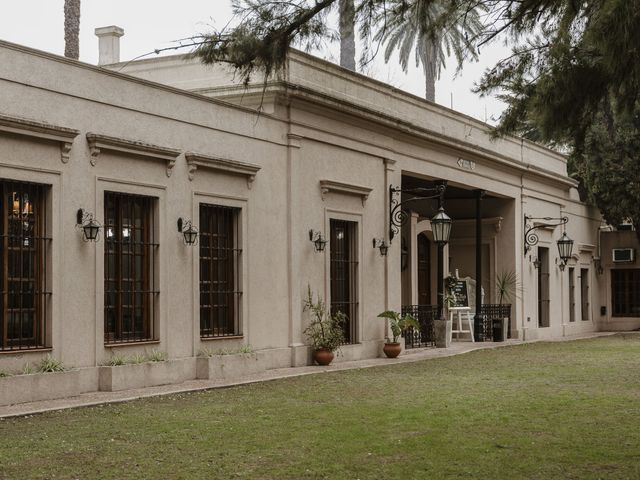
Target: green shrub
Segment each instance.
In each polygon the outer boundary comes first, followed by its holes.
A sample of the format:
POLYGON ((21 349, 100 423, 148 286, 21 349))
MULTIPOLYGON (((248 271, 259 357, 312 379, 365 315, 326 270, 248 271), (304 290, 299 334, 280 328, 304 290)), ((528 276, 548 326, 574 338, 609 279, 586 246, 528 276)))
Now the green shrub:
POLYGON ((138 353, 136 353, 129 357, 128 362, 128 363, 135 364, 140 364, 146 362, 147 360, 146 356, 142 354, 138 353))
POLYGON ((346 315, 340 311, 332 315, 327 309, 319 294, 315 301, 309 285, 306 299, 304 301, 304 311, 310 312, 311 320, 309 325, 304 331, 314 350, 325 349, 331 351, 337 351, 344 342, 344 336, 343 329, 347 319, 346 315))
POLYGON ((153 362, 162 362, 167 360, 167 356, 166 352, 161 351, 154 349, 146 356, 146 357, 148 361, 153 362))
POLYGON ((109 361, 105 364, 108 366, 118 366, 125 365, 129 363, 127 357, 123 355, 115 354, 109 359, 109 361))
POLYGON ((37 371, 44 373, 48 373, 61 372, 66 370, 62 362, 56 359, 49 354, 42 359, 38 365, 37 371))

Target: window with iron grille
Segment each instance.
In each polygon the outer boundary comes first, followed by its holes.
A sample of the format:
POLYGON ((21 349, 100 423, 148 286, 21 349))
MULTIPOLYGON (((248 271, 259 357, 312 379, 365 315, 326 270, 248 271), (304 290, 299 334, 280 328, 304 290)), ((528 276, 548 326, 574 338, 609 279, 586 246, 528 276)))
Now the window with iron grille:
POLYGON ((575 322, 576 318, 575 305, 575 268, 570 267, 568 271, 569 271, 569 320, 571 322, 575 322))
POLYGON ((590 320, 589 305, 590 307, 589 297, 590 293, 589 292, 589 269, 581 269, 580 281, 581 285, 581 317, 584 322, 590 320))
POLYGON ((640 317, 640 269, 613 269, 611 273, 612 314, 615 317, 640 317))
POLYGON ((200 333, 202 338, 210 338, 242 335, 241 316, 241 299, 242 293, 241 273, 240 222, 240 209, 225 206, 201 204, 199 212, 200 235, 200 333))
POLYGON ((155 312, 158 292, 156 288, 156 252, 158 245, 155 238, 154 209, 156 199, 152 197, 111 192, 105 192, 104 236, 105 240, 104 265, 104 343, 125 343, 155 340, 154 331, 155 312))
POLYGON ((550 292, 549 283, 550 279, 549 264, 549 249, 545 247, 538 247, 538 259, 540 263, 538 270, 538 327, 550 327, 550 315, 549 311, 550 303, 550 292))
POLYGON ((0 181, 0 235, 2 242, 0 249, 1 290, 0 325, 1 330, 0 349, 4 351, 34 349, 47 347, 47 330, 49 302, 51 293, 47 286, 47 275, 48 255, 51 239, 47 236, 46 201, 46 186, 12 181, 0 181))
POLYGON ((347 320, 344 328, 345 344, 357 343, 357 313, 358 309, 357 286, 358 279, 357 274, 358 269, 357 252, 357 223, 348 221, 331 219, 330 224, 330 276, 331 310, 332 314, 339 312, 345 313, 347 320))

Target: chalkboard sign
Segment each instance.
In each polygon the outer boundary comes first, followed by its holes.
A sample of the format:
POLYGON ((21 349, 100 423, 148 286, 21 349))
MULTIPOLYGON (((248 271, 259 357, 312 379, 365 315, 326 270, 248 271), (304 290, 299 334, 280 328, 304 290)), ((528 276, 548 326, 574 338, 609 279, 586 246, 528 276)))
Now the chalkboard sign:
POLYGON ((466 280, 458 280, 451 288, 451 292, 455 297, 455 301, 453 306, 458 308, 463 307, 469 307, 468 289, 466 280))

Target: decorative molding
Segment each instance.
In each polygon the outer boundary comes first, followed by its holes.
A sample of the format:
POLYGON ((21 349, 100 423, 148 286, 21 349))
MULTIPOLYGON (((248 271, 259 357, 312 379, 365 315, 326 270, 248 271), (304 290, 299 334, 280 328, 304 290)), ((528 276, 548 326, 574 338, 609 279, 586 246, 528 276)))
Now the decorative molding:
POLYGON ((460 158, 457 161, 457 165, 462 169, 473 170, 471 171, 475 170, 476 166, 476 161, 460 158))
POLYGON ((383 159, 386 171, 391 172, 395 170, 395 168, 396 160, 389 158, 385 158, 383 159))
POLYGON ((87 133, 86 137, 89 144, 91 158, 90 159, 91 165, 95 166, 102 150, 120 152, 155 159, 164 160, 167 165, 167 176, 170 177, 177 158, 181 153, 179 150, 155 145, 142 142, 92 133, 87 133))
POLYGON ((349 184, 328 180, 322 180, 319 182, 323 201, 327 193, 336 193, 350 195, 360 196, 363 206, 368 198, 369 195, 373 189, 372 188, 349 184))
POLYGON ((261 166, 253 164, 217 157, 209 156, 192 152, 187 152, 185 156, 188 167, 189 180, 193 180, 196 171, 200 168, 231 174, 238 174, 246 177, 248 189, 251 189, 257 173, 261 168, 261 166))
POLYGON ((287 134, 288 141, 288 145, 291 147, 296 148, 301 148, 301 141, 303 137, 295 134, 291 133, 287 134))
POLYGON ((0 114, 0 131, 30 137, 59 142, 61 150, 61 162, 67 164, 70 158, 70 152, 74 138, 80 134, 79 130, 57 126, 20 117, 10 116, 0 114))
POLYGON ((596 246, 592 244, 580 243, 578 243, 578 251, 581 252, 586 252, 591 253, 595 252, 596 248, 596 246))

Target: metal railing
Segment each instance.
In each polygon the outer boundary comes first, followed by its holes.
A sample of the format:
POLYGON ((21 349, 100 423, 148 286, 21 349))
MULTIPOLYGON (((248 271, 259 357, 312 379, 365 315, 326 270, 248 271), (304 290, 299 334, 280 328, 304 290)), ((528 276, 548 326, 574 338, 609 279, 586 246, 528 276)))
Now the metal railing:
POLYGON ((508 332, 507 338, 510 338, 511 334, 511 304, 483 304, 481 308, 481 312, 483 320, 481 325, 477 327, 476 334, 476 341, 494 341, 493 334, 493 324, 494 320, 502 320, 506 318, 508 323, 507 334, 508 332))
POLYGON ((402 315, 409 314, 415 317, 421 327, 418 329, 411 328, 404 333, 406 349, 426 347, 429 346, 435 346, 434 320, 437 316, 439 308, 435 305, 407 305, 402 307, 402 315))
MULTIPOLYGON (((435 346, 434 320, 438 317, 438 309, 437 305, 406 305, 402 307, 402 314, 410 314, 415 317, 418 321, 420 328, 416 329, 411 328, 404 333, 405 343, 405 349, 419 348, 430 346, 435 346)), ((507 333, 507 338, 511 338, 511 304, 484 304, 481 309, 482 321, 475 329, 475 341, 494 341, 493 332, 493 326, 494 320, 500 320, 507 319, 508 324, 507 333)))

